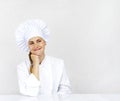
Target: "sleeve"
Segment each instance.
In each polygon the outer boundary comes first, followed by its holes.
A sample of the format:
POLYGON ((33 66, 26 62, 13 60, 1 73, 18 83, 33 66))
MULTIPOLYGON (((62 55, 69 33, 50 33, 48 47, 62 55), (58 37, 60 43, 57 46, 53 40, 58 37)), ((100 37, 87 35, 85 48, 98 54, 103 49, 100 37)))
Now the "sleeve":
POLYGON ((63 95, 67 94, 71 94, 71 86, 67 75, 66 72, 64 65, 64 62, 62 62, 62 65, 63 69, 61 78, 58 90, 58 94, 63 95))
POLYGON ((31 73, 30 75, 27 69, 25 64, 21 64, 23 65, 18 65, 17 68, 18 80, 19 90, 21 94, 31 96, 37 96, 39 92, 40 81, 31 73))

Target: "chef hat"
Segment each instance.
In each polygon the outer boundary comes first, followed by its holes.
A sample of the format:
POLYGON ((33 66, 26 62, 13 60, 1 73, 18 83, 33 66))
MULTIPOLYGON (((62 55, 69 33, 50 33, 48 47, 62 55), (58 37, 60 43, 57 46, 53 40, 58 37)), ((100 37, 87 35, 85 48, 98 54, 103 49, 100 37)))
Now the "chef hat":
POLYGON ((37 19, 33 20, 29 20, 21 24, 20 25, 17 29, 15 35, 16 33, 16 40, 17 46, 23 50, 28 51, 29 50, 28 46, 28 42, 30 38, 34 37, 39 36, 45 40, 47 42, 48 42, 49 34, 50 34, 48 30, 47 26, 42 20, 38 20, 37 19))

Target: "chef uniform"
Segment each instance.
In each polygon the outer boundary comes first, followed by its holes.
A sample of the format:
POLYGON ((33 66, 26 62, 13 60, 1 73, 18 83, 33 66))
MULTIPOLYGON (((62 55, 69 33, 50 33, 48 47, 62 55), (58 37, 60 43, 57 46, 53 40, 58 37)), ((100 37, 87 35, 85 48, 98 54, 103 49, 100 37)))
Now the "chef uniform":
POLYGON ((71 92, 70 89, 70 83, 66 74, 65 67, 64 69, 64 64, 63 60, 53 57, 49 56, 45 56, 44 60, 43 61, 39 66, 39 70, 40 74, 39 73, 40 79, 39 81, 31 72, 30 74, 30 63, 28 59, 19 65, 18 64, 17 70, 18 76, 18 80, 20 89, 20 93, 24 94, 25 95, 35 96, 39 94, 69 94, 71 92))

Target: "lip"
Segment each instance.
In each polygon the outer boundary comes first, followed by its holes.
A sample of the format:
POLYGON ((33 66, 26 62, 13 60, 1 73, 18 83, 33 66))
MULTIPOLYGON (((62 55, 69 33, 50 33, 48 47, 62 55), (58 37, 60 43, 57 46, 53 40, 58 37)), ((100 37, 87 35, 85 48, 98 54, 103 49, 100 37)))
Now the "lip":
POLYGON ((41 49, 42 48, 38 48, 34 49, 34 51, 37 51, 41 49))

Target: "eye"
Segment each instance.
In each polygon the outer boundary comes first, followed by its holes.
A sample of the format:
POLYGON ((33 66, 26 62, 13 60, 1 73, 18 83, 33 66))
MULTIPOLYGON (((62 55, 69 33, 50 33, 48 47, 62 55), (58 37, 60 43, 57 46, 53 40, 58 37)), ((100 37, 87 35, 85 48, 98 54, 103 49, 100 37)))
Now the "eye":
POLYGON ((35 43, 31 41, 30 40, 29 45, 33 45, 35 43))
POLYGON ((42 41, 40 40, 39 38, 37 41, 38 43, 42 41))

